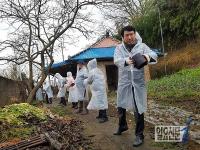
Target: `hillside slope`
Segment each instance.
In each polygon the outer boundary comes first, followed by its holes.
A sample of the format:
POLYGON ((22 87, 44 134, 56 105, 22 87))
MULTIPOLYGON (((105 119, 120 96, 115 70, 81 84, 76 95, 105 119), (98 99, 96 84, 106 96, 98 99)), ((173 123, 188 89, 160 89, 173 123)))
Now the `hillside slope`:
POLYGON ((162 78, 149 81, 148 86, 148 94, 149 98, 152 98, 159 101, 163 103, 172 104, 174 104, 180 107, 184 107, 184 108, 193 110, 194 111, 199 111, 200 109, 200 67, 195 67, 197 68, 188 69, 184 69, 172 75, 166 76, 162 78))
POLYGON ((154 79, 155 78, 159 78, 165 75, 169 75, 186 68, 193 68, 199 66, 200 66, 200 38, 199 40, 191 42, 186 46, 185 47, 175 51, 174 50, 169 52, 167 52, 167 54, 165 58, 163 57, 159 58, 158 64, 150 66, 151 77, 154 79), (165 70, 166 67, 166 72, 165 70))

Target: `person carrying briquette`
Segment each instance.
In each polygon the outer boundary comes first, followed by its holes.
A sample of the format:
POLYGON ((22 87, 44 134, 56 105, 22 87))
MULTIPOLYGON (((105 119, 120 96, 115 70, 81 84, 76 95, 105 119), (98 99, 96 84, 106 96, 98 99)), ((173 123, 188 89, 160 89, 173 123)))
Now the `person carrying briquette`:
POLYGON ((137 41, 135 28, 132 26, 124 26, 121 31, 122 43, 117 46, 114 53, 114 63, 118 68, 118 78, 117 101, 117 106, 119 117, 119 126, 117 132, 113 135, 121 135, 124 131, 128 130, 126 118, 126 110, 133 110, 134 112, 136 126, 135 129, 135 134, 136 138, 133 144, 134 147, 140 146, 144 141, 144 113, 147 109, 147 94, 145 85, 144 72, 144 66, 148 64, 155 64, 157 61, 157 54, 150 49, 146 44, 142 43, 142 39, 138 40, 137 41))

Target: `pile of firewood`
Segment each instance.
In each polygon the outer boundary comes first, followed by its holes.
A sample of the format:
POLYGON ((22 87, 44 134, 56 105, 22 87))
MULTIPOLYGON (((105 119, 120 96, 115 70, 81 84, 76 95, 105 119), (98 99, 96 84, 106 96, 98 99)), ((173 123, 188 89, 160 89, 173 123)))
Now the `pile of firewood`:
POLYGON ((52 146, 56 149, 90 149, 91 141, 85 137, 84 136, 82 132, 83 130, 82 122, 74 119, 66 120, 62 119, 62 120, 55 118, 53 119, 49 119, 47 123, 42 123, 38 129, 38 132, 39 134, 44 133, 46 138, 52 146))
POLYGON ((40 150, 51 150, 49 149, 63 150, 67 149, 74 150, 80 150, 78 149, 84 150, 93 149, 89 146, 91 145, 91 141, 85 137, 84 136, 82 132, 83 128, 82 124, 80 121, 73 119, 69 119, 65 120, 64 118, 60 119, 61 118, 49 118, 47 122, 41 122, 43 123, 37 125, 37 130, 33 137, 31 137, 28 139, 19 141, 19 142, 12 144, 4 144, 4 146, 0 146, 0 150, 19 150, 17 149, 24 150, 28 149, 31 150, 40 150))

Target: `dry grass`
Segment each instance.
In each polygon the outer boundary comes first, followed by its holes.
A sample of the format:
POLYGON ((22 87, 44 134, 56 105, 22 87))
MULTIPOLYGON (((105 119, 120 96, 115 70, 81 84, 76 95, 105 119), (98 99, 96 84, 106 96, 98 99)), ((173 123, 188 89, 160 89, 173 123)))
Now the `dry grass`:
POLYGON ((155 65, 150 66, 151 77, 154 78, 158 78, 163 76, 166 75, 172 74, 182 69, 200 66, 200 40, 198 40, 198 41, 190 43, 185 47, 178 50, 172 53, 173 52, 169 52, 165 59, 163 57, 159 59, 159 63, 155 65), (166 74, 165 71, 165 64, 166 66, 166 74))

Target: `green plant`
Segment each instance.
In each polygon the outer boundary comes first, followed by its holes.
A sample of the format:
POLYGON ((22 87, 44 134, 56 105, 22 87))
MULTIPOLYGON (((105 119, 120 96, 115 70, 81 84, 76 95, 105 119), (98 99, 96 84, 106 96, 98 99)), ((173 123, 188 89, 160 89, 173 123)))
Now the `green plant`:
POLYGON ((32 134, 33 134, 36 129, 35 130, 35 126, 31 126, 33 127, 22 127, 10 128, 6 130, 1 131, 0 138, 0 142, 6 141, 14 138, 18 138, 23 139, 28 137, 32 134))
POLYGON ((184 98, 191 97, 200 98, 200 92, 199 94, 200 88, 200 68, 196 68, 194 69, 187 69, 180 71, 175 74, 158 79, 152 80, 148 83, 148 92, 149 96, 154 98, 157 99, 163 100, 172 99, 174 100, 184 98))
POLYGON ((33 106, 27 103, 19 103, 21 104, 16 104, 8 105, 1 109, 0 110, 0 122, 5 122, 6 124, 15 125, 20 125, 27 124, 26 120, 23 119, 27 118, 26 119, 34 118, 38 120, 45 121, 47 118, 45 112, 43 110, 33 106))
POLYGON ((50 108, 51 112, 60 116, 65 116, 71 114, 71 112, 65 107, 61 106, 57 105, 59 106, 55 106, 50 108))

